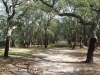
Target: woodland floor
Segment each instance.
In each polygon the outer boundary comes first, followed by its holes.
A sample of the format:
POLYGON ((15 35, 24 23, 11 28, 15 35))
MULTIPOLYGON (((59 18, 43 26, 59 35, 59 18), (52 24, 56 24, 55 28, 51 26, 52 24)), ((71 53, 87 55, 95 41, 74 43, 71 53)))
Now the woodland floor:
MULTIPOLYGON (((35 49, 31 48, 25 48, 27 49, 18 48, 12 48, 9 50, 13 52, 11 54, 10 52, 10 57, 8 59, 4 59, 1 54, 0 61, 0 75, 100 75, 100 51, 99 49, 94 52, 94 62, 93 64, 83 63, 81 62, 84 61, 86 58, 87 48, 85 49, 81 49, 77 47, 75 50, 73 50, 67 47, 53 47, 55 48, 51 48, 42 50, 35 50, 35 54, 33 51, 35 49), (13 54, 14 50, 17 53, 13 54)), ((1 51, 3 50, 2 48, 1 51)))

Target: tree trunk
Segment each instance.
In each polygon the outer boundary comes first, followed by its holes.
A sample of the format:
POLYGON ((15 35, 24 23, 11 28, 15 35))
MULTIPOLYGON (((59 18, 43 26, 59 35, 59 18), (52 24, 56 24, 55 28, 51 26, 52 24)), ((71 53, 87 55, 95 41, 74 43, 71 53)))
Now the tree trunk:
POLYGON ((71 39, 72 35, 72 32, 68 39, 68 43, 70 48, 72 48, 72 37, 71 39))
POLYGON ((42 46, 42 41, 41 43, 41 48, 42 46))
POLYGON ((68 38, 68 44, 70 47, 71 42, 70 38, 69 40, 68 38))
POLYGON ((84 24, 84 39, 83 43, 84 41, 84 46, 86 46, 86 41, 87 43, 86 38, 86 28, 84 24))
POLYGON ((10 45, 10 40, 11 34, 13 30, 14 28, 15 30, 15 26, 11 27, 8 27, 7 31, 6 42, 4 55, 5 58, 8 58, 8 53, 10 45))
POLYGON ((44 42, 45 47, 46 49, 48 45, 48 41, 46 36, 44 42))
POLYGON ((28 48, 28 42, 25 42, 24 45, 25 48, 28 48))
POLYGON ((5 58, 8 58, 8 54, 10 42, 10 36, 7 36, 6 38, 6 42, 4 55, 5 58))
POLYGON ((41 48, 42 46, 42 38, 41 40, 41 48))
POLYGON ((29 39, 28 46, 31 46, 31 39, 29 39))
POLYGON ((75 49, 76 43, 77 42, 75 42, 72 49, 75 49))
POLYGON ((77 31, 75 34, 75 41, 72 49, 75 49, 77 40, 77 31))
POLYGON ((97 25, 91 25, 90 35, 89 46, 87 54, 87 57, 85 63, 93 63, 93 54, 96 46, 97 40, 96 32, 97 30, 97 25))
POLYGON ((39 46, 40 42, 39 41, 39 37, 37 40, 37 49, 39 46))
POLYGON ((80 48, 82 48, 82 37, 80 37, 80 48))
POLYGON ((15 41, 16 40, 12 39, 11 46, 14 47, 15 47, 15 41))
POLYGON ((45 29, 45 36, 44 43, 44 47, 47 48, 48 44, 48 39, 47 30, 47 26, 45 29))
POLYGON ((95 47, 97 40, 96 38, 90 38, 90 41, 88 50, 87 54, 87 58, 85 62, 88 63, 92 63, 93 61, 93 53, 95 49, 95 47))

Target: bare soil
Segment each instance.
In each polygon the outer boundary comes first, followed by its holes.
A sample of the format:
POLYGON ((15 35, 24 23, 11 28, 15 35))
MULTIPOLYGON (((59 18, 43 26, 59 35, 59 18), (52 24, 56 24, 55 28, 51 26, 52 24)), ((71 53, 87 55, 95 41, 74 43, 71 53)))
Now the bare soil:
MULTIPOLYGON (((25 51, 27 56, 9 55, 11 56, 7 59, 4 59, 1 55, 0 60, 0 64, 1 62, 0 67, 1 67, 0 70, 0 75, 100 75, 100 51, 99 49, 94 52, 94 63, 91 64, 87 63, 82 63, 86 58, 87 48, 85 49, 76 48, 75 50, 70 49, 72 48, 64 47, 53 47, 55 48, 51 48, 46 50, 41 50, 43 51, 39 50, 38 52, 34 53, 30 52, 33 50, 31 49, 17 49, 15 50, 22 51, 23 54, 25 51)), ((12 50, 14 49, 15 51, 14 47, 12 50)))

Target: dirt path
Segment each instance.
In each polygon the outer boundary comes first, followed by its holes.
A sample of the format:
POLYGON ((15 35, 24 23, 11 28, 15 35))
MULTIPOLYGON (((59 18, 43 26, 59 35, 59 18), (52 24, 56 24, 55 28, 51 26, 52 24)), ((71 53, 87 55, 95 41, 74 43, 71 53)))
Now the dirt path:
POLYGON ((94 55, 94 59, 95 63, 93 64, 89 64, 83 63, 80 61, 84 61, 86 57, 86 54, 87 50, 85 49, 80 49, 72 50, 68 48, 64 47, 60 48, 54 47, 56 48, 52 48, 41 52, 39 52, 35 54, 31 54, 31 57, 25 58, 24 57, 21 61, 20 58, 10 58, 10 59, 5 61, 6 65, 4 65, 3 69, 2 67, 3 71, 1 74, 2 75, 100 75, 100 52, 99 50, 95 51, 94 55), (6 62, 7 61, 7 64, 6 62))

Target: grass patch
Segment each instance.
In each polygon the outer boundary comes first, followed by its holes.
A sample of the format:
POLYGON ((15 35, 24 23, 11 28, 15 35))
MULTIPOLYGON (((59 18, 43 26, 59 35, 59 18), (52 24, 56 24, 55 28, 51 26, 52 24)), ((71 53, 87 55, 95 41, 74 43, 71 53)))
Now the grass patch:
POLYGON ((57 41, 54 45, 54 47, 68 47, 68 43, 60 44, 60 41, 57 41))
POLYGON ((60 41, 56 41, 58 42, 55 42, 55 45, 59 45, 60 41))
POLYGON ((0 50, 0 55, 3 55, 4 53, 4 51, 0 50))
MULTIPOLYGON (((9 50, 9 55, 13 55, 20 56, 25 56, 29 53, 27 51, 25 54, 25 51, 15 51, 9 50)), ((4 50, 0 50, 0 56, 3 56, 4 54, 4 50)))
MULTIPOLYGON (((24 52, 19 52, 13 51, 9 51, 9 55, 20 55, 22 53, 24 52)), ((4 51, 0 51, 0 55, 4 55, 4 51)))
MULTIPOLYGON (((32 54, 40 52, 44 52, 49 49, 54 47, 55 44, 49 44, 47 48, 44 48, 44 44, 41 48, 41 44, 40 46, 36 45, 32 45, 32 47, 26 48, 10 48, 8 55, 9 53, 9 57, 10 55, 13 56, 18 56, 25 57, 29 58, 27 57, 32 57, 32 54), (37 46, 38 46, 38 47, 37 48, 37 46)), ((0 51, 0 56, 4 56, 4 48, 1 48, 0 51)), ((59 41, 56 42, 57 46, 59 46, 58 43, 59 45, 59 41)))
MULTIPOLYGON (((36 48, 38 47, 34 48, 21 48, 23 49, 19 48, 21 49, 17 48, 11 48, 11 51, 10 49, 8 55, 9 53, 9 57, 10 55, 15 56, 28 57, 26 58, 31 57, 32 57, 32 54, 39 52, 41 52, 46 50, 48 50, 43 47, 41 48, 42 47, 36 48)), ((4 54, 4 49, 1 49, 0 52, 0 56, 3 56, 4 54)))

